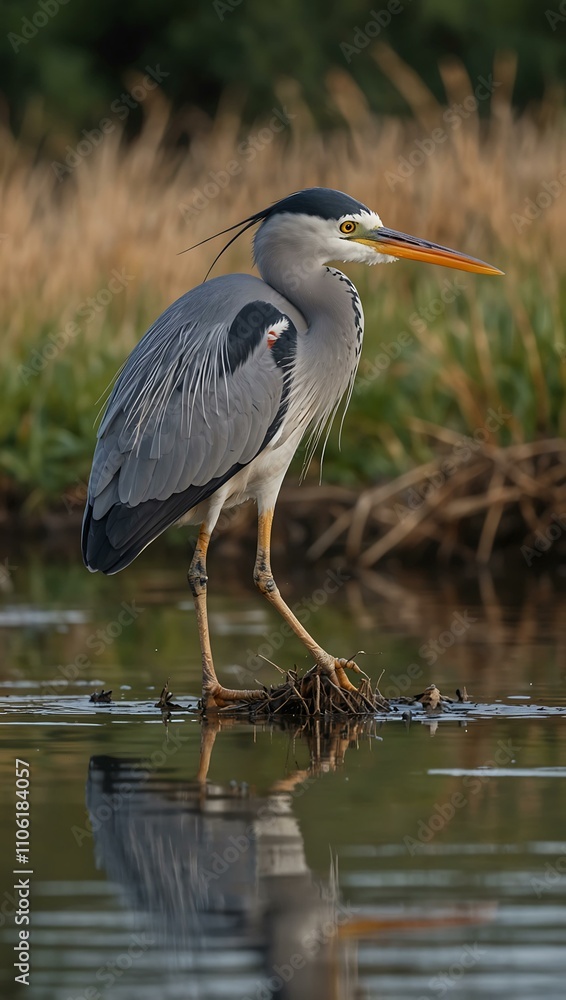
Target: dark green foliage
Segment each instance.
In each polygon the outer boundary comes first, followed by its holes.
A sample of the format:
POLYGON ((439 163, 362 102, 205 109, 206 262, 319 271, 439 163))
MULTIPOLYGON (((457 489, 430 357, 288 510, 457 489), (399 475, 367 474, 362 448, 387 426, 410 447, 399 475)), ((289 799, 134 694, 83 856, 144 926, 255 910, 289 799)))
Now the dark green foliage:
MULTIPOLYGON (((95 4, 79 0, 10 0, 0 7, 0 36, 3 40, 0 68, 0 90, 7 103, 13 128, 34 142, 42 137, 51 153, 98 123, 129 85, 131 72, 158 66, 165 75, 161 87, 175 109, 194 105, 214 115, 221 96, 228 91, 234 100, 241 96, 247 121, 263 116, 277 103, 276 82, 285 76, 299 80, 306 100, 320 125, 331 124, 336 113, 328 107, 324 75, 335 66, 350 71, 375 110, 396 113, 406 110, 403 100, 381 73, 369 52, 374 40, 386 41, 413 67, 438 98, 444 97, 437 62, 451 55, 463 61, 472 81, 491 74, 496 51, 515 51, 520 59, 514 100, 521 107, 542 96, 545 85, 566 79, 566 25, 535 0, 387 0, 354 0, 330 5, 322 0, 281 0, 277 5, 258 0, 209 0, 190 4, 183 0, 122 0, 120 5, 108 0, 95 4)), ((136 131, 142 117, 138 106, 128 118, 128 132, 136 131)))

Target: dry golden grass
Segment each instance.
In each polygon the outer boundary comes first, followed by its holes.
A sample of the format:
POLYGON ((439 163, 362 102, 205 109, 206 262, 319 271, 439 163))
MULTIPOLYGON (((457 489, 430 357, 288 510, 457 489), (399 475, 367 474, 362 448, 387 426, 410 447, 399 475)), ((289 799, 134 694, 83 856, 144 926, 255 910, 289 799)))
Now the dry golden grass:
MULTIPOLYGON (((291 123, 275 133, 266 121, 244 129, 236 104, 227 97, 214 122, 193 109, 172 118, 159 92, 147 95, 145 127, 137 140, 126 146, 117 127, 60 182, 51 166, 4 132, 0 144, 2 215, 0 294, 3 305, 0 472, 6 498, 41 505, 87 477, 97 397, 158 311, 202 279, 220 241, 180 256, 179 252, 292 191, 315 184, 343 189, 378 210, 386 225, 458 248, 504 268, 505 279, 469 278, 456 302, 447 304, 439 318, 412 328, 415 348, 392 363, 385 375, 353 400, 349 459, 339 459, 330 448, 330 474, 344 480, 367 481, 431 458, 434 435, 423 431, 422 421, 468 433, 484 424, 487 408, 504 405, 511 414, 494 442, 512 444, 565 433, 566 343, 561 305, 565 301, 566 147, 564 108, 549 95, 544 105, 517 117, 511 105, 515 60, 503 55, 495 66, 493 96, 479 102, 482 114, 454 110, 472 97, 475 85, 455 61, 441 65, 447 101, 441 106, 391 50, 379 45, 373 55, 412 106, 413 119, 376 118, 349 76, 336 70, 327 80, 329 100, 341 113, 345 126, 325 135, 317 131, 293 81, 282 82, 280 96, 291 123), (87 322, 76 314, 85 301, 107 287, 113 269, 131 275, 126 288, 87 322), (49 337, 76 319, 79 332, 36 374, 29 360, 43 357, 49 337), (199 212, 187 211, 215 174, 236 160, 239 170, 199 212), (433 152, 402 181, 390 182, 401 161, 415 155, 417 140, 433 137, 433 152), (190 137, 186 150, 172 153, 172 140, 182 132, 190 137), (527 198, 545 203, 533 220, 526 218, 527 198), (366 464, 368 434, 382 457, 366 464), (253 157, 248 153, 250 136, 262 146, 253 157), (361 440, 356 459, 355 434, 361 440)), ((414 309, 436 298, 448 272, 404 263, 353 275, 364 291, 369 356, 405 328, 414 309)), ((226 253, 216 271, 249 270, 249 241, 245 236, 226 253)))
MULTIPOLYGON (((378 119, 371 114, 361 93, 346 74, 335 72, 328 80, 329 96, 350 126, 325 137, 316 131, 293 85, 281 89, 292 122, 249 162, 237 153, 238 144, 248 133, 228 100, 214 122, 194 114, 170 123, 161 97, 149 95, 145 104, 146 124, 140 139, 125 149, 117 128, 60 183, 49 163, 37 162, 32 152, 22 150, 7 132, 2 133, 2 267, 0 271, 0 293, 4 304, 8 338, 5 348, 33 334, 29 321, 64 323, 84 298, 93 294, 115 266, 135 275, 117 334, 129 345, 139 336, 137 300, 148 288, 161 307, 201 279, 211 256, 210 246, 179 258, 177 252, 291 191, 317 184, 344 189, 379 210, 386 224, 493 257, 509 266, 505 295, 518 286, 525 266, 536 270, 551 303, 556 299, 556 272, 566 270, 563 242, 566 219, 566 197, 559 197, 519 234, 510 217, 522 211, 526 198, 539 194, 542 182, 555 180, 566 164, 566 136, 562 127, 563 109, 548 104, 536 119, 527 114, 515 120, 509 101, 513 80, 513 61, 501 59, 493 78, 502 85, 494 91, 487 122, 472 113, 454 129, 443 121, 444 110, 389 50, 380 49, 380 60, 413 105, 416 120, 378 119), (414 139, 442 127, 448 136, 413 174, 391 190, 385 179, 414 148, 414 139), (192 192, 210 182, 209 171, 222 171, 235 158, 242 170, 196 217, 186 221, 179 206, 190 204, 192 192), (192 127, 190 151, 173 157, 162 150, 164 133, 192 127)), ((454 64, 442 68, 449 106, 474 92, 462 69, 454 64)), ((248 250, 244 239, 224 257, 223 268, 248 267, 248 250)), ((390 273, 373 278, 380 285, 389 284, 390 273)), ((85 341, 96 335, 91 328, 85 331, 85 341)), ((256 137, 263 122, 248 131, 256 137)))

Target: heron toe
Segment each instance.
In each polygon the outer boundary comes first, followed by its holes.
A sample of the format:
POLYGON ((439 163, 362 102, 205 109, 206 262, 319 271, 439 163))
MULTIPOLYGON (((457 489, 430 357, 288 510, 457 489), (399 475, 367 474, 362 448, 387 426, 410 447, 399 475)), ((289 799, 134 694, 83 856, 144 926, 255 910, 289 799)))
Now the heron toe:
POLYGON ((221 709, 227 708, 236 703, 242 703, 258 701, 265 699, 265 692, 262 690, 241 690, 227 689, 218 683, 203 687, 201 707, 204 714, 217 712, 221 709))

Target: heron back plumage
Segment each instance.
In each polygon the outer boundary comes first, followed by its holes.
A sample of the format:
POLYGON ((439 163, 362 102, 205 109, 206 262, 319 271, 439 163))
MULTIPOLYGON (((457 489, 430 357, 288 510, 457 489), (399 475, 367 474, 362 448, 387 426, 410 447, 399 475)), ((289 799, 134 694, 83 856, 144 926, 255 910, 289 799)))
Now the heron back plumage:
POLYGON ((211 280, 187 293, 161 315, 132 352, 113 389, 98 434, 83 525, 83 557, 89 569, 112 573, 127 566, 155 537, 208 497, 265 449, 280 428, 288 403, 296 348, 297 328, 305 329, 305 319, 284 298, 259 279, 246 275, 230 275, 211 280))

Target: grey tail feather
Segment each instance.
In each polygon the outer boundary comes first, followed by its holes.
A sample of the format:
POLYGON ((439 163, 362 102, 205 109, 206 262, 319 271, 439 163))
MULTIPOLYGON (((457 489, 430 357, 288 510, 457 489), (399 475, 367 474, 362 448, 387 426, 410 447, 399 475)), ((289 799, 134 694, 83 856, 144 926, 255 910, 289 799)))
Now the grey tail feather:
POLYGON ((93 506, 89 501, 84 513, 82 529, 82 553, 85 566, 92 571, 100 571, 108 575, 115 574, 126 567, 156 538, 198 504, 209 498, 220 487, 245 466, 237 462, 224 475, 217 477, 202 486, 191 486, 187 489, 164 500, 149 500, 132 507, 119 503, 113 505, 101 519, 96 520, 93 515, 93 506))
MULTIPOLYGON (((84 564, 91 572, 100 571, 107 575, 112 575, 127 567, 156 538, 193 508, 211 496, 249 463, 234 463, 223 475, 211 480, 203 486, 192 486, 163 500, 154 499, 145 501, 133 507, 120 503, 114 504, 99 521, 93 515, 93 505, 88 501, 83 518, 81 543, 84 564)), ((260 454, 278 430, 288 407, 288 384, 285 378, 280 406, 276 415, 269 427, 255 457, 260 454)))
POLYGON ((128 566, 140 553, 143 546, 131 546, 123 552, 113 546, 106 535, 106 518, 99 521, 94 520, 92 515, 93 509, 89 502, 85 511, 82 530, 82 553, 85 566, 92 572, 100 571, 108 575, 113 575, 128 566))

